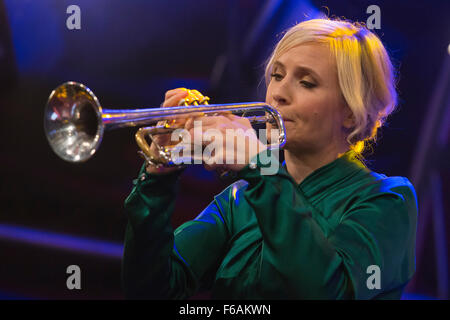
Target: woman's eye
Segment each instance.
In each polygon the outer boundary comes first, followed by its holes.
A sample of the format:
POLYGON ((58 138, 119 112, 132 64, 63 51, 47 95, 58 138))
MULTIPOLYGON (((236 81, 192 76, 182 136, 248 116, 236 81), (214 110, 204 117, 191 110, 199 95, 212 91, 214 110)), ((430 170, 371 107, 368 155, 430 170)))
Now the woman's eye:
POLYGON ((272 73, 271 76, 271 78, 273 78, 277 81, 281 81, 283 77, 281 74, 276 73, 272 73))
POLYGON ((316 84, 306 81, 302 80, 301 82, 300 80, 301 85, 305 87, 306 88, 310 89, 316 87, 316 84))

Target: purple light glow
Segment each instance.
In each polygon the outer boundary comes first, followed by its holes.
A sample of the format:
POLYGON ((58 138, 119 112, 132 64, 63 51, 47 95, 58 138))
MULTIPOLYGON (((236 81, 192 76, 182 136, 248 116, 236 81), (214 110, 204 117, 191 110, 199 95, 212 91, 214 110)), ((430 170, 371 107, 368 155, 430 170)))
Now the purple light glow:
POLYGON ((121 259, 123 254, 123 244, 73 236, 40 230, 33 229, 25 227, 4 224, 0 224, 0 239, 2 239, 46 247, 88 254, 93 254, 97 256, 103 256, 113 258, 121 259))

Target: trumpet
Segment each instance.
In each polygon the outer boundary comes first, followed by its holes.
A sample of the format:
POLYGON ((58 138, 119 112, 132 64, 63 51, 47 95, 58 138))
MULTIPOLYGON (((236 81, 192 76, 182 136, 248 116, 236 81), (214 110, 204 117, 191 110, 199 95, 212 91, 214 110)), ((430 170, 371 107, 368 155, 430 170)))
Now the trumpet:
POLYGON ((265 103, 257 102, 230 104, 208 104, 208 96, 201 100, 185 101, 183 106, 162 108, 116 109, 104 109, 95 95, 89 88, 80 83, 70 81, 59 86, 51 92, 46 105, 44 116, 44 128, 47 139, 51 148, 61 159, 71 162, 84 162, 90 159, 99 148, 105 131, 125 127, 139 127, 153 124, 153 126, 139 128, 136 134, 136 141, 141 149, 141 155, 151 164, 168 167, 178 165, 171 158, 171 148, 158 146, 159 157, 154 157, 145 138, 148 135, 153 142, 153 135, 169 133, 178 128, 175 120, 191 117, 216 115, 223 113, 230 113, 248 118, 252 125, 269 123, 277 127, 279 134, 277 140, 267 145, 267 149, 282 148, 286 141, 285 127, 280 113, 273 107, 265 103), (261 112, 264 114, 247 116, 247 113, 261 112), (161 121, 165 123, 162 125, 154 125, 161 121))

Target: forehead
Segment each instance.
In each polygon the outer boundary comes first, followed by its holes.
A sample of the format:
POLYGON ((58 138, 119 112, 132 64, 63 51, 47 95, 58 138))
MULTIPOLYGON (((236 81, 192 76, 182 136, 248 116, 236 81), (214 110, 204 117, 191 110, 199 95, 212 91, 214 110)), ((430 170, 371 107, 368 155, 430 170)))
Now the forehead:
POLYGON ((314 43, 310 42, 295 46, 289 49, 278 57, 274 63, 274 67, 281 63, 284 67, 289 68, 303 67, 311 69, 321 77, 334 76, 336 64, 328 44, 324 43, 314 43))

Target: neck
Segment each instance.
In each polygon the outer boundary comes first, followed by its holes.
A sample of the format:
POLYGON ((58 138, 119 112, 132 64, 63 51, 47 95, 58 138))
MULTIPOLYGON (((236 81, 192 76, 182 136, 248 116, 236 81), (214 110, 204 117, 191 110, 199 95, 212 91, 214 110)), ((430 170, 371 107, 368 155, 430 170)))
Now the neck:
POLYGON ((315 153, 299 152, 293 152, 289 150, 285 150, 285 154, 286 166, 288 173, 293 177, 297 184, 299 184, 309 175, 317 169, 325 165, 334 161, 343 154, 349 150, 345 149, 338 150, 334 148, 328 148, 315 153))

